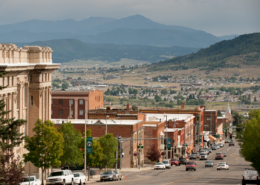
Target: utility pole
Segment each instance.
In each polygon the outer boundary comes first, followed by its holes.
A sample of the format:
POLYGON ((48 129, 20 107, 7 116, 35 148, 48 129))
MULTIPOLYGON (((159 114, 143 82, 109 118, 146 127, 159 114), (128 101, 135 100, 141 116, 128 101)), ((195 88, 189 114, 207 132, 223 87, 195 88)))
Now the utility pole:
POLYGON ((87 115, 85 110, 85 135, 84 144, 85 142, 84 147, 84 159, 85 157, 84 164, 84 173, 86 177, 86 165, 87 161, 86 148, 86 128, 87 122, 86 115, 87 115))
POLYGON ((121 153, 122 148, 121 139, 119 140, 120 146, 120 171, 122 168, 122 151, 121 153))
POLYGON ((106 133, 105 133, 107 136, 107 119, 109 116, 108 114, 106 117, 106 133))
MULTIPOLYGON (((115 170, 117 170, 118 162, 118 146, 117 144, 116 151, 116 165, 115 170)), ((118 131, 117 134, 117 143, 119 140, 118 131)))

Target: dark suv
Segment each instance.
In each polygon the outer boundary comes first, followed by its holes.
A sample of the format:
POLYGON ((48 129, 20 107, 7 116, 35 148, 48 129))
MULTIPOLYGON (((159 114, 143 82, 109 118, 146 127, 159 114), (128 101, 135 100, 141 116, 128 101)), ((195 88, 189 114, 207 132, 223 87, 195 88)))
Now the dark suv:
POLYGON ((186 158, 179 158, 179 165, 184 164, 185 166, 187 162, 186 158))
POLYGON ((189 169, 196 171, 196 163, 193 161, 189 161, 188 163, 187 161, 186 167, 186 171, 191 170, 189 169))

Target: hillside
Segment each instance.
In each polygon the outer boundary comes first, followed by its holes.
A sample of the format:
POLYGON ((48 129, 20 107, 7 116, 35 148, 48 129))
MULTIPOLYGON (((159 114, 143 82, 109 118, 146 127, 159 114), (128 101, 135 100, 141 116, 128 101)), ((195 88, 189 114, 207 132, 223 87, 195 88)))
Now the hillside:
POLYGON ((222 41, 211 46, 207 48, 200 50, 196 53, 174 58, 157 63, 153 64, 149 69, 151 71, 158 71, 168 69, 176 70, 181 69, 200 68, 200 70, 212 70, 222 68, 227 68, 240 67, 243 65, 260 65, 260 33, 255 33, 251 34, 242 35, 234 39, 222 41))
POLYGON ((187 54, 198 51, 200 49, 196 48, 174 47, 165 47, 143 46, 118 45, 110 44, 87 44, 75 39, 62 39, 58 40, 40 41, 27 44, 15 43, 22 48, 25 45, 30 45, 49 46, 54 50, 53 55, 53 62, 60 63, 69 62, 75 59, 78 60, 100 60, 110 62, 120 61, 121 58, 125 58, 144 61, 151 62, 156 62, 161 60, 165 60, 169 56, 179 56, 187 54))
POLYGON ((80 21, 76 21, 72 19, 57 21, 33 20, 12 24, 4 25, 0 25, 0 43, 6 43, 10 42, 19 43, 26 43, 40 41, 63 39, 76 39, 85 43, 102 44, 111 43, 109 44, 126 45, 145 45, 165 47, 178 46, 186 47, 203 48, 210 46, 210 45, 230 37, 217 37, 204 31, 196 30, 191 28, 173 25, 166 25, 155 22, 141 15, 135 15, 117 20, 116 19, 97 17, 93 17, 80 21))

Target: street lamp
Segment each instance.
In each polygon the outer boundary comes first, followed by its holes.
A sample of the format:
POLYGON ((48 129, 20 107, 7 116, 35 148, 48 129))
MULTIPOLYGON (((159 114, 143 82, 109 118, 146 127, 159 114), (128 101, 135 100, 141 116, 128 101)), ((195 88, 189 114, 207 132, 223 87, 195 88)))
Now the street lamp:
POLYGON ((84 162, 84 172, 86 176, 86 164, 87 160, 86 149, 86 132, 87 118, 86 120, 87 116, 87 112, 85 110, 85 135, 84 144, 85 142, 84 149, 84 159, 85 157, 84 162))
POLYGON ((105 133, 107 136, 107 119, 109 116, 108 114, 106 117, 106 133, 105 133))

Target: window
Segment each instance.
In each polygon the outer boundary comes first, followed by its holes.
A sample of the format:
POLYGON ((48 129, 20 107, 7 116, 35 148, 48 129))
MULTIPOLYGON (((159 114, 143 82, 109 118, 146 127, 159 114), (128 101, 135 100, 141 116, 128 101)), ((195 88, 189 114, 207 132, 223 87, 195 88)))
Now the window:
POLYGON ((6 77, 6 86, 9 86, 9 77, 6 77))
POLYGON ((69 105, 72 105, 73 103, 73 99, 70 99, 69 101, 69 105))
POLYGON ((29 82, 32 82, 32 75, 29 75, 29 82))
POLYGON ((59 99, 59 104, 63 104, 63 100, 61 99, 59 99))
POLYGON ((80 106, 81 104, 82 106, 84 102, 81 98, 79 101, 80 106))
POLYGON ((73 110, 71 110, 71 115, 73 115, 73 110))
POLYGON ((51 115, 53 115, 53 110, 51 110, 51 115))
POLYGON ((51 98, 51 104, 53 104, 53 100, 51 98))
POLYGON ((207 121, 208 119, 210 122, 211 118, 212 117, 207 117, 207 121))
POLYGON ((63 115, 63 110, 59 110, 59 115, 63 115))
POLYGON ((79 110, 79 115, 83 115, 84 113, 84 111, 83 110, 79 110))
POLYGON ((33 105, 33 96, 30 96, 30 105, 33 105))

